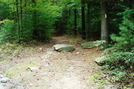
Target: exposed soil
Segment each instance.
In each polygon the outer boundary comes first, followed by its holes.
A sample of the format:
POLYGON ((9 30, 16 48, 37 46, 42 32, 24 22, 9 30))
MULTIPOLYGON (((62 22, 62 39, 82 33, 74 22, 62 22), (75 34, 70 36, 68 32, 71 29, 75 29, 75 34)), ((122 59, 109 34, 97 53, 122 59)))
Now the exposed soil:
POLYGON ((0 64, 0 66, 1 70, 5 70, 5 72, 7 75, 9 77, 15 80, 22 82, 23 86, 24 84, 25 89, 97 89, 93 81, 90 80, 90 75, 93 74, 94 71, 98 71, 99 67, 95 64, 94 59, 100 56, 102 56, 102 52, 97 50, 95 49, 97 48, 89 49, 82 49, 80 45, 76 45, 75 43, 68 41, 68 39, 64 37, 54 37, 52 41, 49 42, 51 43, 45 44, 33 45, 31 49, 29 50, 25 50, 25 47, 24 50, 18 56, 12 59, 0 64), (72 44, 75 46, 75 50, 71 52, 58 52, 53 50, 52 46, 55 44, 72 44), (34 67, 38 68, 35 70, 31 70, 27 68, 29 67, 34 67))

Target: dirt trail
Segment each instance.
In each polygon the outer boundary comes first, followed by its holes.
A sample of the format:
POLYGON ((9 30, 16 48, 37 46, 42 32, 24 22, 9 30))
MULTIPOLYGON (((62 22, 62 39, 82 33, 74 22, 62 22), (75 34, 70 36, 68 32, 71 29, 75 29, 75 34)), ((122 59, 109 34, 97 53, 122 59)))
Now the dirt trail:
POLYGON ((93 72, 98 70, 98 66, 94 63, 94 59, 97 57, 101 56, 101 51, 97 51, 94 47, 94 49, 82 49, 79 45, 75 45, 75 50, 71 52, 58 52, 54 51, 52 47, 54 44, 58 44, 62 43, 67 44, 72 44, 64 37, 54 37, 52 41, 48 44, 36 46, 33 48, 37 50, 34 50, 20 54, 21 55, 16 58, 15 58, 7 64, 3 64, 3 68, 8 68, 7 73, 8 71, 9 76, 13 79, 21 81, 26 89, 97 89, 92 81, 89 80, 90 76, 93 72), (29 66, 31 67, 35 67, 38 69, 36 70, 30 71, 28 68, 29 66))

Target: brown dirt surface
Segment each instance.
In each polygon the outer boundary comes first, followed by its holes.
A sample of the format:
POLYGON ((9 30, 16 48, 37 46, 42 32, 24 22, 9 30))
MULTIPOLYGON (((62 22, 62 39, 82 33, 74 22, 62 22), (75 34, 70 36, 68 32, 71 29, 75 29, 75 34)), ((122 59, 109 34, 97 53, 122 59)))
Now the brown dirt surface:
POLYGON ((102 51, 99 51, 95 49, 97 48, 90 49, 86 49, 80 48, 82 47, 70 38, 62 37, 64 36, 60 36, 58 37, 53 37, 53 41, 52 39, 49 43, 45 44, 30 45, 29 47, 24 47, 20 54, 16 57, 15 57, 11 60, 9 60, 0 64, 1 66, 0 65, 1 70, 4 70, 8 77, 10 77, 23 83, 25 88, 26 89, 97 89, 94 82, 90 80, 90 75, 99 70, 99 67, 95 64, 94 59, 98 57, 102 56, 102 51), (75 48, 75 50, 71 52, 60 52, 54 51, 52 47, 55 44, 73 44, 75 48), (35 67, 38 69, 32 71, 29 69, 28 68, 30 67, 35 67))

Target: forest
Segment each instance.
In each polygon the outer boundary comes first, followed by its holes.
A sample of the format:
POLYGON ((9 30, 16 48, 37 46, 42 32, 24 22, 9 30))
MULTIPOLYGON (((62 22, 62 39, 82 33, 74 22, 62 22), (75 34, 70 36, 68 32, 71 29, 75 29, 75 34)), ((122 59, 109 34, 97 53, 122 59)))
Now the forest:
MULTIPOLYGON (((62 36, 66 35, 73 36, 74 39, 78 37, 84 41, 88 41, 105 40, 106 42, 105 49, 103 49, 103 52, 108 53, 105 64, 101 68, 109 77, 110 81, 120 87, 116 89, 134 89, 134 83, 133 81, 134 77, 134 0, 0 0, 0 48, 1 48, 8 43, 13 44, 29 44, 30 42, 34 42, 38 43, 42 42, 48 44, 52 40, 54 36, 62 36)), ((98 89, 103 89, 102 87, 98 89)))

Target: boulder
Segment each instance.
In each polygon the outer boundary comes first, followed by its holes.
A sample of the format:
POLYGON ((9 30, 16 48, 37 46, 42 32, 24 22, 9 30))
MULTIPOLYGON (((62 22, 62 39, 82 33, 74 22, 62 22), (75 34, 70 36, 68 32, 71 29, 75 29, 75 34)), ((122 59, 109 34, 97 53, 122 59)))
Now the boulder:
POLYGON ((99 66, 103 66, 106 62, 106 56, 102 56, 97 58, 96 57, 95 61, 99 66))
POLYGON ((53 46, 54 50, 61 52, 69 52, 74 50, 75 48, 74 49, 73 45, 61 44, 57 44, 53 46))
POLYGON ((90 48, 88 49, 96 47, 101 47, 98 49, 103 49, 104 45, 105 47, 106 41, 104 40, 96 40, 98 41, 94 41, 86 42, 81 44, 82 48, 90 48), (103 47, 102 48, 102 46, 103 46, 103 47))

